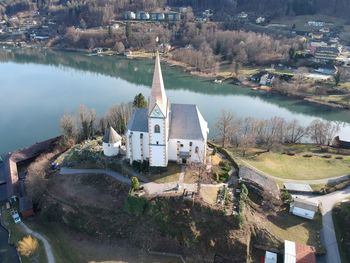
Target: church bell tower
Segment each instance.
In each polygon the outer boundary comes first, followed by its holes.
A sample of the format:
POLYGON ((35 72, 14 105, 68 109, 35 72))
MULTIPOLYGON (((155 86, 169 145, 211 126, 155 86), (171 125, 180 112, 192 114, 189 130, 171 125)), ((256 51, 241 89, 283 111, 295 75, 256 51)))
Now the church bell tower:
POLYGON ((151 94, 149 98, 148 113, 149 146, 149 156, 150 166, 157 167, 166 167, 168 164, 168 147, 169 125, 169 108, 170 104, 165 92, 164 85, 160 63, 159 53, 157 52, 156 54, 154 72, 152 86, 151 90, 151 94))

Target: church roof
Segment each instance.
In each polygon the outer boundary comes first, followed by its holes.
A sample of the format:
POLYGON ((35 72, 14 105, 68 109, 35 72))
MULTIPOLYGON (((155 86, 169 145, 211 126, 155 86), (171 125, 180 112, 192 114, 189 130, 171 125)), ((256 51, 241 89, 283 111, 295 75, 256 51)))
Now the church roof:
POLYGON ((106 131, 104 136, 103 138, 103 142, 106 143, 114 144, 115 143, 121 141, 122 138, 121 137, 112 127, 109 127, 106 131))
POLYGON ((144 132, 148 132, 148 112, 146 108, 140 108, 136 109, 131 119, 128 124, 128 129, 131 131, 144 132))
POLYGON ((171 117, 170 132, 169 139, 177 139, 200 140, 207 138, 208 129, 208 125, 199 111, 196 105, 190 104, 171 104, 171 117))
POLYGON ((160 63, 159 53, 157 52, 156 56, 155 63, 153 78, 151 92, 149 103, 149 112, 147 113, 151 113, 156 104, 158 105, 164 116, 166 116, 167 104, 167 99, 164 87, 164 85, 161 68, 160 63))

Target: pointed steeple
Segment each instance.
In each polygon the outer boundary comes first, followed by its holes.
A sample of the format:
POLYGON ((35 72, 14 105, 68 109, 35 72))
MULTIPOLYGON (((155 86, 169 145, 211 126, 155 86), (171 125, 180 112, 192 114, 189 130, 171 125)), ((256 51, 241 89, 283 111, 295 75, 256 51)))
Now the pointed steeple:
POLYGON ((157 104, 164 116, 166 116, 167 104, 167 99, 164 87, 164 85, 161 68, 160 63, 159 53, 157 51, 156 55, 154 72, 152 86, 151 93, 149 101, 149 115, 154 108, 157 104))

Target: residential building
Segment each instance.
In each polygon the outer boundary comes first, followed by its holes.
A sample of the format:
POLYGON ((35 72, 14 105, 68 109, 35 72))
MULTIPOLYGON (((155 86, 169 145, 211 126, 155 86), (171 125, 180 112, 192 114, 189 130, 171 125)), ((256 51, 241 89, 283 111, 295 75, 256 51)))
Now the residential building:
POLYGON ((314 55, 315 59, 321 62, 324 62, 336 60, 339 54, 339 49, 335 47, 317 47, 314 55))

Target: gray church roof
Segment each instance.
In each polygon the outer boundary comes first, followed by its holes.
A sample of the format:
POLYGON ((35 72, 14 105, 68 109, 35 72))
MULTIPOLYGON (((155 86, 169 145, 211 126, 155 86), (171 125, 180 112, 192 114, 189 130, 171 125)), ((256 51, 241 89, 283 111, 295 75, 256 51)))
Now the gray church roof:
POLYGON ((131 119, 128 124, 128 130, 132 131, 141 132, 148 132, 148 110, 145 108, 140 108, 136 109, 131 119))
POLYGON ((207 123, 206 122, 199 111, 196 105, 190 104, 171 104, 171 117, 170 132, 169 139, 180 139, 197 140, 201 140, 205 138, 204 136, 208 131, 207 123))
MULTIPOLYGON (((170 115, 170 130, 169 139, 176 139, 199 140, 203 140, 206 136, 208 129, 207 123, 202 116, 198 109, 196 105, 190 104, 171 104, 170 115)), ((141 132, 148 132, 148 113, 147 109, 136 109, 128 125, 128 130, 132 131, 141 132)))
POLYGON ((108 143, 113 144, 118 142, 121 141, 122 138, 121 137, 112 127, 108 127, 110 128, 106 129, 105 136, 104 134, 103 141, 104 143, 108 143))

